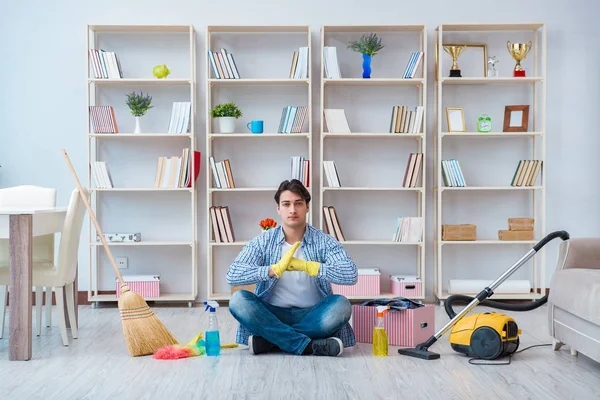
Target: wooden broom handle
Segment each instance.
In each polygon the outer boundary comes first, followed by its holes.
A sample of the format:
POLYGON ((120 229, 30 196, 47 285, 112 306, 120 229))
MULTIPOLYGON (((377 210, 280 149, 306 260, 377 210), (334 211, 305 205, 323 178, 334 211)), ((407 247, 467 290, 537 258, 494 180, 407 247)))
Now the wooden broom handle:
POLYGON ((122 276, 118 268, 117 268, 115 260, 109 247, 105 239, 96 217, 90 205, 85 192, 79 180, 68 155, 65 149, 63 149, 62 152, 64 156, 67 161, 69 168, 78 188, 81 197, 84 203, 95 226, 97 232, 99 236, 104 248, 108 256, 112 266, 121 284, 125 284, 122 276))

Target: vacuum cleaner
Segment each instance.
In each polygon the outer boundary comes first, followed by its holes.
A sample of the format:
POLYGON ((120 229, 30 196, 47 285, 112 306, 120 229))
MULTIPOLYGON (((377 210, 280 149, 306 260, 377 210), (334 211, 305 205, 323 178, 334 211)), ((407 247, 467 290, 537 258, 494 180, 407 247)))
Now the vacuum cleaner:
POLYGON ((499 277, 474 297, 463 295, 451 295, 445 302, 445 309, 451 320, 426 341, 413 348, 398 349, 399 354, 427 360, 431 360, 441 358, 439 354, 428 350, 436 341, 452 328, 450 339, 451 347, 456 351, 474 357, 489 360, 514 353, 520 344, 518 336, 521 332, 514 319, 506 315, 493 312, 476 314, 465 317, 471 310, 479 304, 493 308, 514 311, 529 311, 539 307, 547 302, 548 295, 528 304, 518 305, 486 300, 494 294, 494 290, 531 258, 550 241, 556 238, 561 238, 564 242, 570 238, 569 234, 564 230, 550 233, 536 244, 530 250, 499 277), (469 304, 457 314, 453 310, 452 305, 456 302, 463 302, 469 304))

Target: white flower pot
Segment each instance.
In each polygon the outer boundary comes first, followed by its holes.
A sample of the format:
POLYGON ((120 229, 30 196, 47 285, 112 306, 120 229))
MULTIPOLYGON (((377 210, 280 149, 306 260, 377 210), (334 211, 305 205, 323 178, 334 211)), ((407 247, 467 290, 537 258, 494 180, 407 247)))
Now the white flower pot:
POLYGON ((234 117, 220 117, 218 118, 219 122, 220 132, 223 133, 234 133, 235 131, 235 122, 236 118, 234 117))
POLYGON ((141 123, 141 117, 139 116, 135 116, 135 125, 134 132, 135 134, 139 134, 142 133, 141 130, 141 126, 140 121, 141 123))

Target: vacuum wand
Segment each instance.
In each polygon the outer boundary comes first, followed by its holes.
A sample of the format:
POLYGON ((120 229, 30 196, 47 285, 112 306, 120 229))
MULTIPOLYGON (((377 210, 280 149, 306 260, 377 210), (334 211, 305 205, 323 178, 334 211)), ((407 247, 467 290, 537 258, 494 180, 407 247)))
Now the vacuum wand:
POLYGON ((495 289, 499 286, 510 276, 531 258, 546 244, 559 236, 563 240, 569 240, 569 234, 565 231, 557 231, 549 234, 539 242, 499 277, 483 290, 462 310, 425 342, 418 345, 414 348, 398 349, 399 354, 430 360, 440 358, 439 354, 429 351, 428 348, 432 345, 442 336, 448 331, 462 318, 483 301, 493 295, 495 289))

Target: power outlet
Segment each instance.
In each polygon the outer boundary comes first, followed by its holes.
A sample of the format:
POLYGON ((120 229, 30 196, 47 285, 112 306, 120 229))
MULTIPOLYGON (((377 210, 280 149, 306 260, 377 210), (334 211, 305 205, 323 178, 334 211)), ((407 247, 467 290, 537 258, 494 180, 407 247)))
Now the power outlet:
POLYGON ((117 257, 116 260, 117 267, 120 269, 127 269, 128 267, 128 262, 127 257, 117 257))

